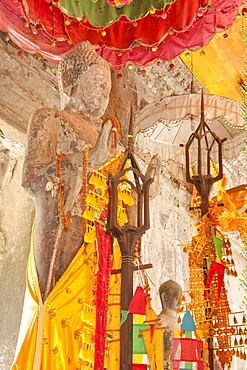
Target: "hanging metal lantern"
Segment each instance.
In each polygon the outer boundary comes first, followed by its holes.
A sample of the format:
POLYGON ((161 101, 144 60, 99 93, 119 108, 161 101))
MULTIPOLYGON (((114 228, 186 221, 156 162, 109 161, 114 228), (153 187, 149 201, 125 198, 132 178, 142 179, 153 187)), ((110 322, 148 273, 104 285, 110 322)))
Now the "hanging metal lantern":
POLYGON ((186 162, 186 181, 195 185, 196 188, 201 197, 201 206, 202 216, 208 212, 208 201, 210 192, 214 183, 222 179, 223 175, 222 150, 222 144, 227 139, 220 139, 209 127, 205 121, 204 112, 204 106, 203 93, 202 91, 201 108, 201 116, 200 123, 195 132, 191 134, 185 146, 186 162), (210 162, 213 155, 216 159, 216 161, 218 168, 218 173, 215 177, 212 173, 210 162), (190 168, 191 158, 193 154, 197 164, 195 167, 195 173, 191 174, 190 168))
POLYGON ((107 232, 118 239, 123 255, 131 253, 135 245, 136 240, 150 227, 149 214, 149 187, 153 180, 152 178, 147 179, 140 171, 133 155, 128 148, 116 176, 109 178, 109 192, 110 196, 109 200, 107 232), (125 191, 128 191, 133 200, 133 204, 129 205, 126 202, 125 209, 128 221, 123 225, 118 216, 119 214, 119 195, 121 192, 120 188, 125 185, 125 191))

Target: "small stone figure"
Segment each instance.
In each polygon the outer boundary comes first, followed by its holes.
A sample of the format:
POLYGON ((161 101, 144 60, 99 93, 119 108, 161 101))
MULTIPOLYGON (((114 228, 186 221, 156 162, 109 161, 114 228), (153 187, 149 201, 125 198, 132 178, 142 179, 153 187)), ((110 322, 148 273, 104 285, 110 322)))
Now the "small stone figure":
POLYGON ((176 314, 176 310, 178 306, 178 299, 180 295, 180 291, 182 290, 181 286, 173 280, 169 280, 160 285, 159 293, 162 305, 162 311, 158 316, 160 320, 161 325, 165 327, 167 333, 164 337, 164 369, 172 369, 172 339, 174 335, 174 329, 178 327, 176 314))

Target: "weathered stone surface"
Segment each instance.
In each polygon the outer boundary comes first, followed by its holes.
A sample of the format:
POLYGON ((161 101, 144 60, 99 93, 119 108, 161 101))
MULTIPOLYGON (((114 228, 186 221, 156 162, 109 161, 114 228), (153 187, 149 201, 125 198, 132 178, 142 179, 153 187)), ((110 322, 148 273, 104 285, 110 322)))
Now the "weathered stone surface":
MULTIPOLYGON (((22 59, 18 55, 18 51, 14 46, 12 42, 4 42, 4 34, 0 31, 0 71, 1 75, 0 86, 1 93, 0 100, 0 117, 11 125, 19 128, 22 132, 26 131, 30 115, 36 110, 43 107, 60 108, 60 104, 57 79, 57 65, 42 58, 36 59, 30 54, 24 52, 22 59)), ((118 77, 120 71, 112 71, 113 90, 112 91, 112 100, 107 113, 118 116, 122 126, 121 141, 126 142, 130 113, 130 106, 132 105, 134 114, 148 103, 158 100, 166 96, 189 93, 191 90, 192 74, 179 58, 175 58, 172 62, 175 66, 172 70, 169 66, 171 62, 167 61, 161 61, 159 66, 155 65, 145 67, 147 72, 145 75, 141 73, 142 68, 135 66, 131 71, 127 67, 121 70, 122 78, 118 77)), ((193 92, 199 92, 200 86, 198 82, 194 79, 193 88, 193 92)))
POLYGON ((143 263, 152 263, 154 267, 147 272, 155 286, 150 285, 152 289, 151 293, 153 308, 157 314, 162 310, 158 291, 159 287, 163 282, 171 279, 180 284, 183 289, 188 288, 188 268, 187 255, 182 252, 183 247, 177 245, 189 242, 193 233, 193 226, 191 221, 188 216, 188 211, 190 204, 191 197, 190 193, 182 183, 178 180, 174 181, 175 176, 171 176, 171 172, 167 171, 165 163, 163 161, 160 179, 160 185, 159 192, 155 198, 150 202, 150 219, 151 223, 150 228, 142 238, 142 253, 143 263))
POLYGON ((31 113, 37 109, 46 106, 57 108, 60 107, 59 95, 57 88, 57 81, 56 77, 51 71, 49 67, 50 63, 42 61, 39 62, 30 55, 25 54, 21 59, 18 55, 18 51, 10 43, 6 43, 0 36, 0 70, 1 74, 0 85, 1 94, 0 99, 0 118, 6 121, 23 132, 25 133, 31 113))
POLYGON ((21 177, 24 153, 24 146, 0 137, 0 293, 1 297, 0 304, 0 336, 1 340, 0 367, 3 370, 8 370, 12 363, 16 345, 20 322, 22 311, 23 299, 25 288, 25 270, 29 249, 29 245, 31 226, 34 215, 34 209, 32 200, 26 194, 21 186, 21 177))
POLYGON ((0 135, 3 135, 7 139, 12 142, 16 142, 21 144, 24 145, 26 144, 26 133, 22 132, 17 128, 7 123, 7 122, 0 118, 0 135))

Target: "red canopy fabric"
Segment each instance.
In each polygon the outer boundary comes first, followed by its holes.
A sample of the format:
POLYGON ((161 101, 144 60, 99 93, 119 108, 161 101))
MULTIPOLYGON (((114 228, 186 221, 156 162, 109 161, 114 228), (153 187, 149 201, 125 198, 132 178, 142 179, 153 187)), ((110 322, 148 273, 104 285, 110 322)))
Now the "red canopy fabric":
POLYGON ((167 36, 169 32, 181 32, 187 29, 195 20, 198 8, 202 5, 206 5, 209 2, 198 0, 177 0, 177 2, 171 5, 165 7, 163 11, 158 11, 154 14, 149 14, 145 17, 134 22, 132 22, 125 16, 120 17, 118 21, 107 27, 101 29, 91 26, 87 19, 80 22, 71 20, 73 21, 65 28, 70 39, 76 44, 83 39, 87 39, 95 45, 103 45, 108 48, 121 50, 130 48, 133 44, 135 42, 148 46, 154 45, 159 43, 167 36), (168 15, 164 20, 161 16, 164 11, 168 15), (103 30, 107 33, 104 37, 101 33, 103 30))
MULTIPOLYGON (((143 66, 153 64, 157 59, 170 60, 178 56, 187 49, 194 51, 201 48, 210 41, 216 32, 221 32, 231 26, 237 13, 237 5, 234 1, 222 0, 214 0, 212 9, 208 10, 203 17, 197 19, 186 31, 175 34, 169 35, 157 46, 157 50, 155 51, 150 47, 142 46, 144 45, 135 46, 130 50, 123 51, 121 56, 119 56, 119 52, 113 51, 103 46, 99 51, 100 55, 114 68, 123 68, 129 60, 130 61, 137 65, 143 66), (220 4, 220 9, 217 8, 220 4)), ((240 0, 239 0, 239 6, 244 3, 240 0)))
POLYGON ((107 27, 97 28, 92 26, 85 17, 80 21, 63 14, 59 8, 44 0, 29 0, 17 2, 10 0, 1 0, 0 7, 0 29, 7 32, 13 41, 29 52, 38 52, 46 58, 58 63, 62 56, 70 51, 73 46, 69 43, 76 44, 81 41, 88 40, 98 49, 98 53, 115 69, 123 68, 128 61, 144 66, 153 63, 158 59, 169 60, 179 55, 186 49, 195 50, 202 47, 209 42, 216 32, 220 32, 231 26, 239 9, 244 5, 244 0, 211 0, 211 9, 205 8, 210 0, 177 0, 174 4, 170 4, 161 10, 157 10, 154 14, 148 13, 145 17, 132 22, 124 15, 107 27), (165 12, 166 18, 161 17, 165 12))

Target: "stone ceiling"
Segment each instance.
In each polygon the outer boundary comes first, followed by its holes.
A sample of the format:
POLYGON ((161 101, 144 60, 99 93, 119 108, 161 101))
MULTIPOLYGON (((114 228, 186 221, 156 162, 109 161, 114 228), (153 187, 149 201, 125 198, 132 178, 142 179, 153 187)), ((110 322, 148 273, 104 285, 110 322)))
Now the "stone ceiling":
MULTIPOLYGON (((29 119, 31 115, 36 109, 49 106, 58 109, 60 108, 59 96, 56 72, 57 72, 57 65, 44 59, 38 55, 33 55, 25 52, 21 58, 18 54, 20 50, 10 41, 4 41, 5 34, 0 32, 0 72, 1 76, 0 83, 0 119, 24 134, 26 131, 29 119)), ((116 115, 119 119, 121 124, 122 139, 123 145, 127 136, 130 112, 130 106, 134 107, 134 113, 138 115, 144 107, 150 106, 151 115, 152 105, 158 102, 162 105, 162 102, 166 97, 192 93, 200 93, 202 88, 198 81, 193 77, 191 72, 184 62, 178 57, 171 61, 161 61, 156 64, 144 68, 136 66, 131 70, 127 67, 120 71, 112 71, 112 77, 113 85, 111 102, 108 109, 108 114, 116 115)))
POLYGON ((48 106, 59 107, 59 95, 57 89, 57 83, 56 76, 51 71, 51 64, 42 60, 38 61, 30 55, 26 54, 22 57, 18 57, 18 51, 11 42, 6 42, 0 37, 0 73, 1 77, 0 82, 0 117, 8 123, 13 126, 24 132, 26 131, 28 121, 32 112, 41 107, 48 106))
MULTIPOLYGON (((0 72, 1 76, 0 83, 0 118, 21 131, 25 132, 31 114, 38 108, 48 106, 56 108, 60 107, 57 79, 56 75, 57 65, 44 59, 37 55, 34 56, 25 52, 22 57, 18 56, 18 50, 11 41, 4 41, 5 33, 0 33, 0 72)), ((161 99, 166 96, 190 93, 192 76, 191 73, 179 57, 173 60, 174 68, 170 68, 170 62, 161 62, 160 66, 155 65, 145 68, 146 74, 142 73, 143 68, 139 67, 135 67, 131 71, 127 68, 120 71, 122 76, 120 79, 118 71, 113 71, 113 81, 115 81, 115 91, 120 89, 119 96, 128 86, 137 93, 137 100, 143 101, 142 105, 148 103, 161 99)), ((195 83, 198 93, 199 91, 199 84, 195 83)))

